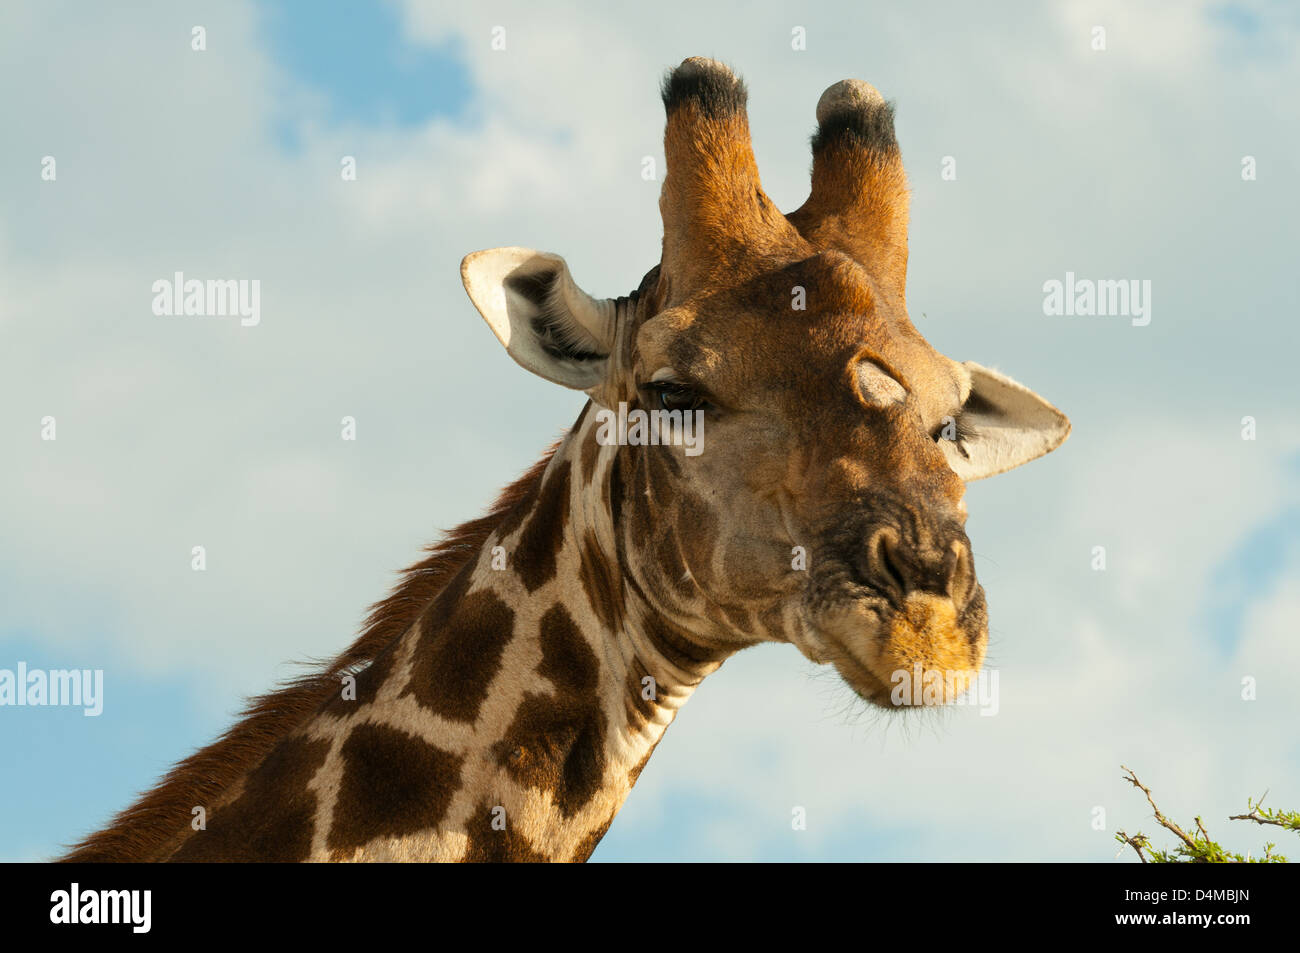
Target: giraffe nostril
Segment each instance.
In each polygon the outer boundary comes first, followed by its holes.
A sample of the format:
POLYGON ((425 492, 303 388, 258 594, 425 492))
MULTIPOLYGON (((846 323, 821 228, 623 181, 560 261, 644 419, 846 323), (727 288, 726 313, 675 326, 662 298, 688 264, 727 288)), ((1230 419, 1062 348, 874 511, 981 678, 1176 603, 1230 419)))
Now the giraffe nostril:
POLYGON ((951 539, 946 547, 922 550, 910 549, 895 529, 887 527, 875 531, 870 537, 866 548, 865 569, 866 580, 891 599, 901 600, 914 591, 925 591, 947 596, 959 611, 967 606, 973 597, 976 587, 971 551, 964 538, 951 539))
POLYGON ((954 540, 950 545, 945 567, 947 580, 947 593, 959 610, 965 608, 973 597, 975 589, 975 577, 972 554, 969 545, 959 540, 954 540))
POLYGON ((907 576, 902 563, 899 558, 896 549, 886 541, 882 548, 883 566, 893 581, 904 591, 908 588, 907 576))
POLYGON ((898 551, 899 539, 894 529, 882 528, 874 533, 869 540, 867 549, 868 555, 867 567, 869 579, 883 590, 894 594, 901 598, 909 589, 908 576, 903 562, 898 551))

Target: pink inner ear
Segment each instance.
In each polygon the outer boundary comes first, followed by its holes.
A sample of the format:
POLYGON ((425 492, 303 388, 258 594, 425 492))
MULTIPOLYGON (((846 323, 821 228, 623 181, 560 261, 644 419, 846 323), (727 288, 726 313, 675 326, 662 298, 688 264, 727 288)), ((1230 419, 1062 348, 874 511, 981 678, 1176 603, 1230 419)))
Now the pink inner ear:
POLYGON ((1070 433, 1070 421, 1053 406, 1025 386, 997 372, 967 361, 965 365, 971 375, 973 388, 961 415, 972 429, 972 436, 962 444, 963 453, 950 441, 939 442, 949 463, 959 477, 968 482, 1005 472, 1046 454, 1061 444, 1070 433))
POLYGON ((860 396, 866 403, 876 406, 886 406, 905 401, 908 393, 902 384, 877 364, 869 360, 863 360, 858 363, 855 375, 860 396))

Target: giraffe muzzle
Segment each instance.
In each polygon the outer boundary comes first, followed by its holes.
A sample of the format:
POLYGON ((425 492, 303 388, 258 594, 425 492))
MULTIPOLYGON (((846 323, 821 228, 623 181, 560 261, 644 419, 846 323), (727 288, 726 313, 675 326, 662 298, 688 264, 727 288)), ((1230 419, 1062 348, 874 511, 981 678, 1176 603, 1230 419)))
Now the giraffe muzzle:
POLYGON ((963 531, 954 525, 910 537, 893 524, 871 529, 852 566, 863 591, 848 595, 825 615, 818 628, 832 644, 828 657, 853 689, 865 699, 887 708, 950 704, 972 684, 983 664, 987 643, 987 613, 983 591, 976 581, 969 543, 963 531))
POLYGON ((973 683, 983 663, 987 644, 987 618, 983 589, 977 586, 963 610, 949 596, 918 590, 909 592, 897 607, 881 605, 880 600, 856 602, 831 613, 819 629, 832 646, 827 656, 854 691, 866 700, 886 708, 949 705, 973 683))

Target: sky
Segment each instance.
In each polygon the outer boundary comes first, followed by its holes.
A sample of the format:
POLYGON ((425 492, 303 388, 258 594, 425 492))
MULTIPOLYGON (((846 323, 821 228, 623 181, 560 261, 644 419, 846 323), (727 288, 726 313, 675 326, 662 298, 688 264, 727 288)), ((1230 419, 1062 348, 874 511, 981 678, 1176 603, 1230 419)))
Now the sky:
POLYGON ((579 284, 600 297, 629 293, 659 257, 658 181, 642 178, 644 156, 662 166, 661 73, 691 54, 723 59, 747 79, 754 148, 768 196, 788 211, 805 199, 816 98, 840 78, 867 79, 897 105, 897 130, 912 189, 908 301, 914 324, 946 355, 997 367, 1039 391, 1073 420, 1072 438, 1049 457, 969 488, 969 532, 991 612, 989 668, 999 672, 999 710, 876 714, 789 645, 762 645, 731 658, 682 709, 592 860, 1116 861, 1115 829, 1155 831, 1145 800, 1120 777, 1131 766, 1173 818, 1200 816, 1227 847, 1259 852, 1268 832, 1225 820, 1267 789, 1273 806, 1300 808, 1300 639, 1300 428, 1293 409, 1298 319, 1295 225, 1300 208, 1300 17, 1283 3, 878 3, 614 4, 452 3, 157 2, 118 7, 20 0, 0 6, 0 89, 0 201, 0 667, 103 669, 105 710, 0 707, 0 860, 44 860, 97 826, 227 725, 243 699, 349 644, 367 610, 439 532, 475 515, 574 420, 585 398, 527 374, 505 355, 460 288, 459 260, 476 249, 518 244, 563 254, 579 284), (260 280, 260 322, 154 315, 152 284, 175 273, 260 280), (1044 283, 1077 277, 1150 281, 1151 320, 1044 314, 1044 283), (338 439, 343 416, 356 418, 357 440, 338 439), (207 571, 191 571, 193 546, 205 546, 207 571))

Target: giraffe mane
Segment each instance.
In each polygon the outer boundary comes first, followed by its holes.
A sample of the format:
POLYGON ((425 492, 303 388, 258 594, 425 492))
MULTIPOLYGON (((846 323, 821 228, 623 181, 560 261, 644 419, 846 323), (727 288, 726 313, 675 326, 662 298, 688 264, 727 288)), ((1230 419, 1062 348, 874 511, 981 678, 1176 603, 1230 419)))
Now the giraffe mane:
POLYGON ((169 847, 174 847, 187 829, 195 806, 208 804, 253 769, 284 739, 338 692, 341 678, 364 668, 389 645, 404 634, 451 579, 472 559, 509 512, 532 496, 559 445, 558 441, 524 474, 505 488, 485 515, 463 523, 426 548, 427 557, 404 570, 394 590, 371 608, 358 639, 318 670, 283 682, 278 688, 250 699, 236 722, 212 743, 175 765, 160 782, 115 816, 109 826, 84 838, 58 860, 62 862, 139 862, 157 859, 169 847))

